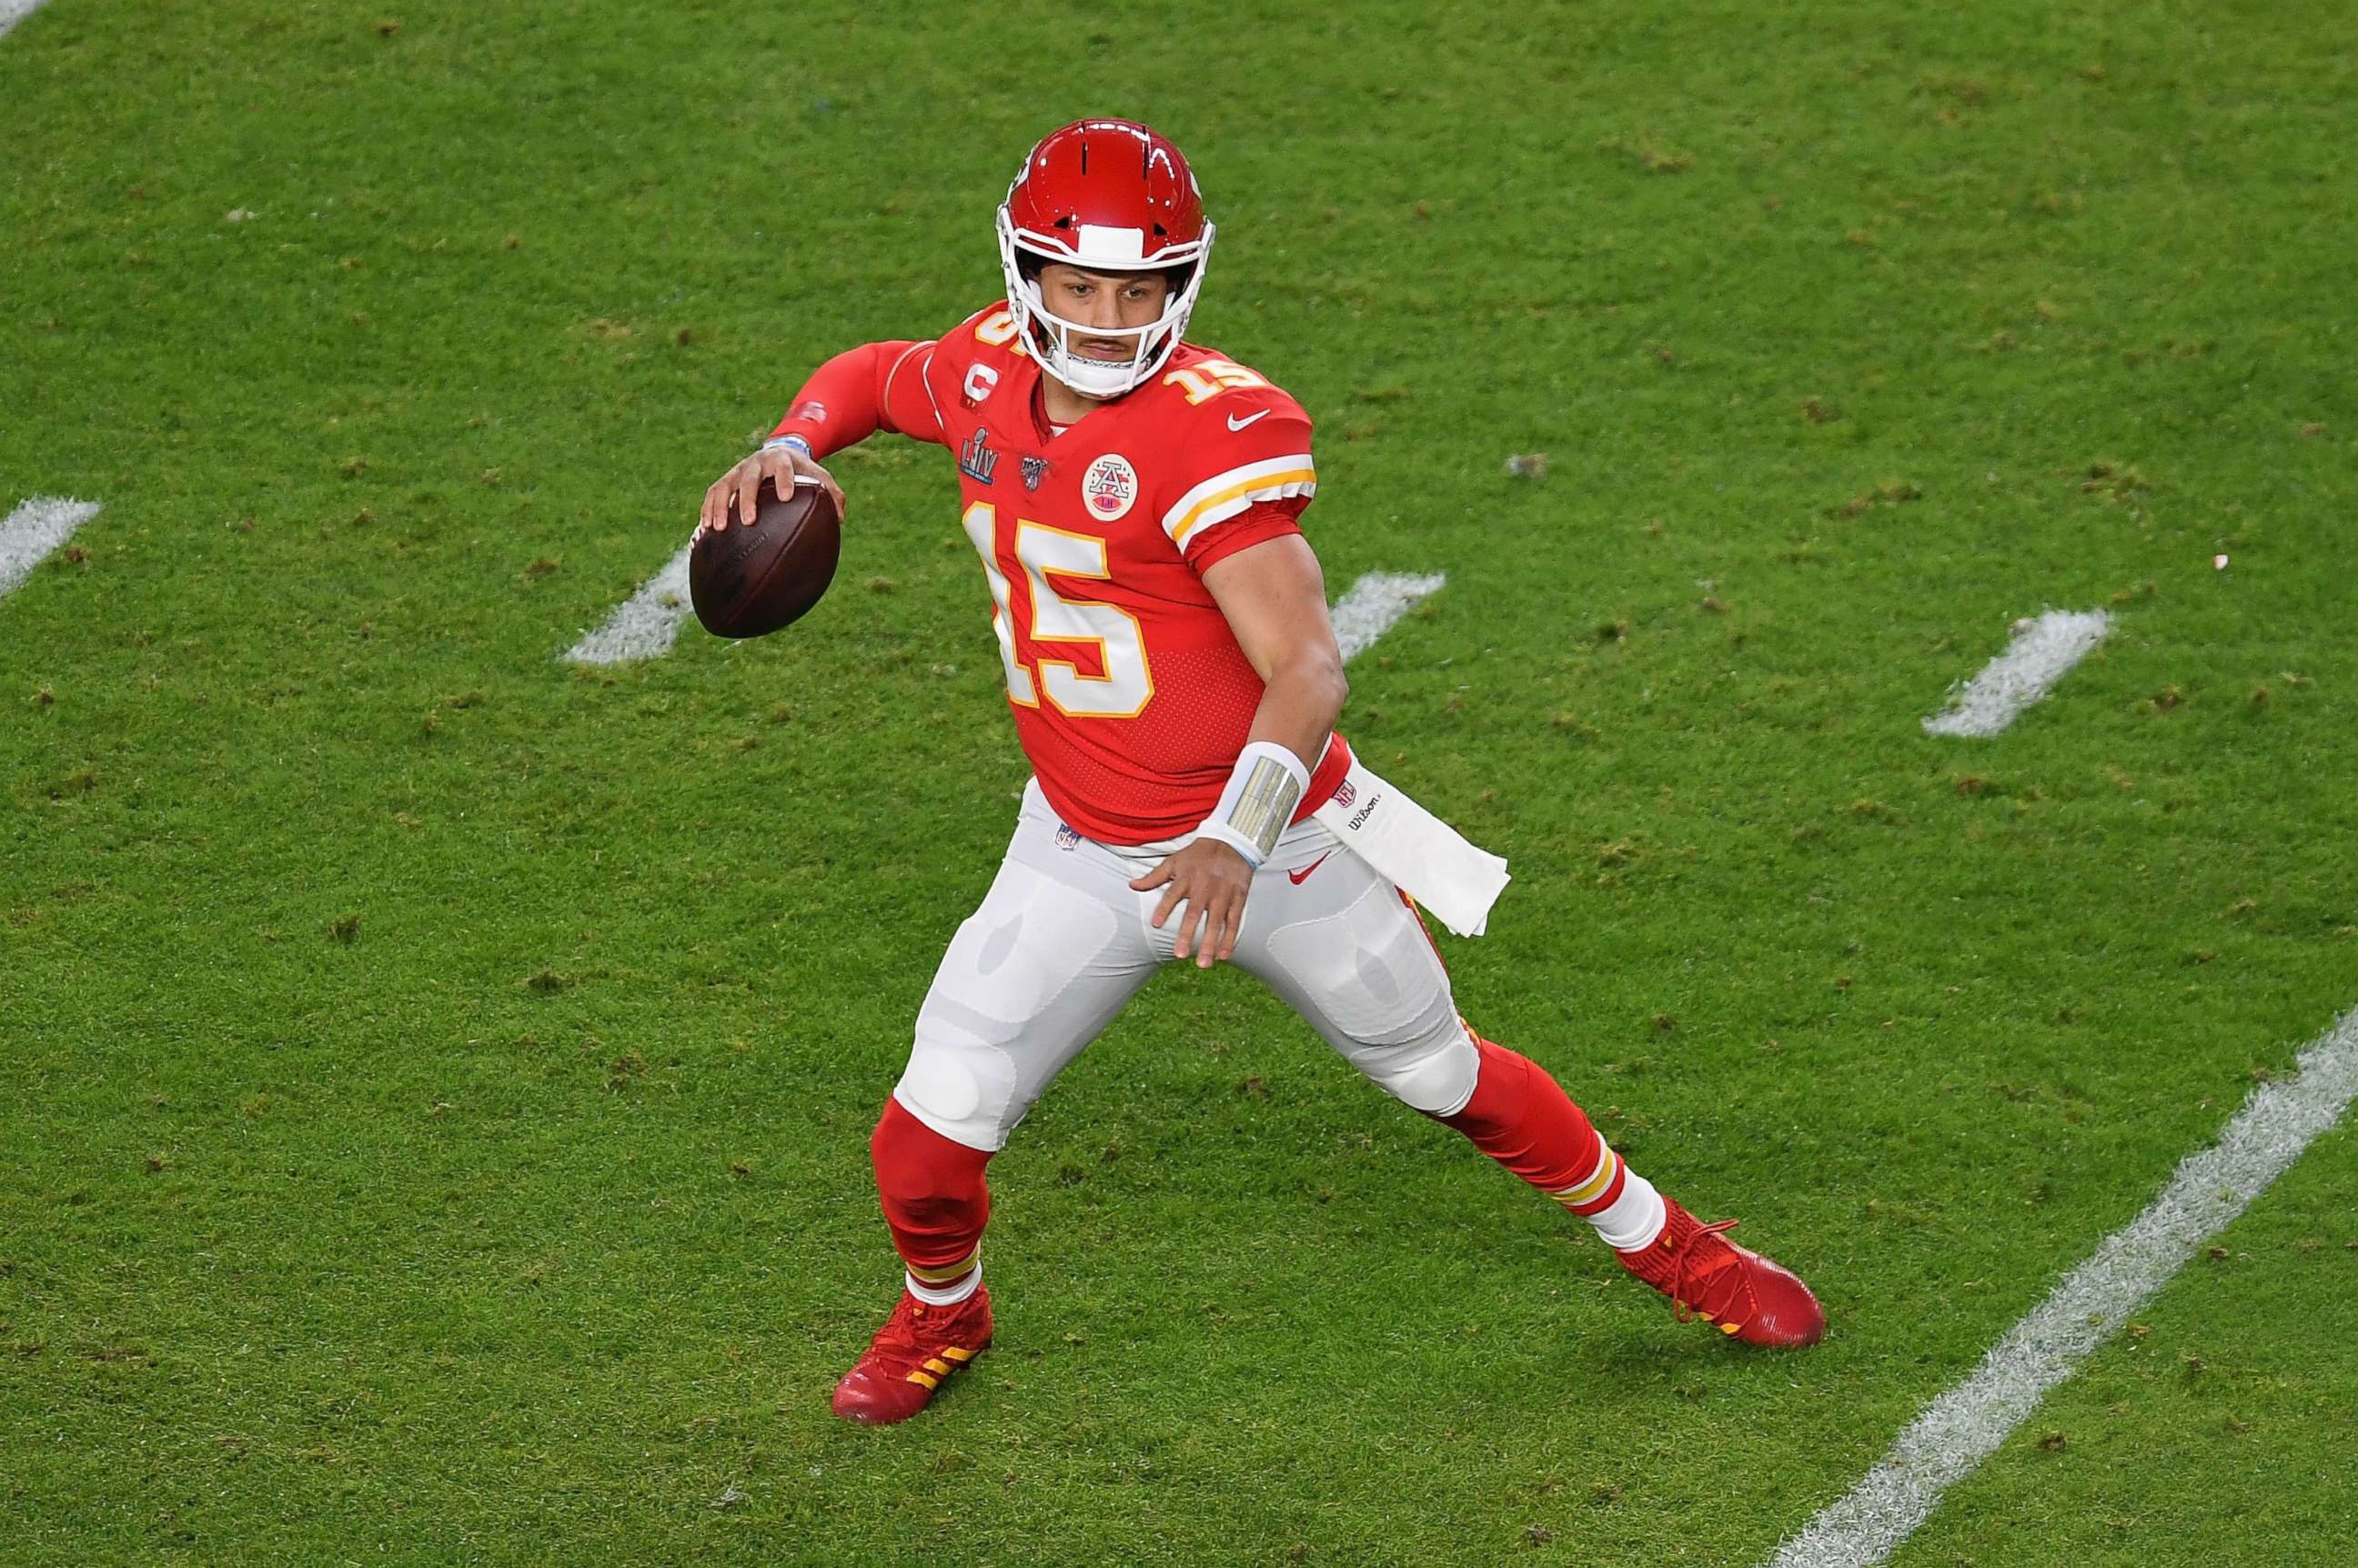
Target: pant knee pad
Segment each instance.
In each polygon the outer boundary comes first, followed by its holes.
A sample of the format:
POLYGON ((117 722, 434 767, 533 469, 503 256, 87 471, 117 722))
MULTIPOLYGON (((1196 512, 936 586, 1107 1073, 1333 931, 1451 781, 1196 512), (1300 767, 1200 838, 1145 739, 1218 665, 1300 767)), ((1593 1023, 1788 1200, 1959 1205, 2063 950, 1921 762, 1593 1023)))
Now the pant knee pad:
POLYGON ((1411 1044, 1357 1047, 1348 1054, 1354 1064, 1377 1085, 1412 1108, 1434 1116, 1447 1116, 1461 1110, 1474 1093, 1480 1062, 1470 1036, 1453 1014, 1445 1027, 1411 1044))
POLYGON ((1015 1104, 1018 1075, 1011 1055, 941 1016, 945 1009, 931 1004, 920 1016, 911 1056, 893 1092, 895 1099, 935 1132, 973 1148, 993 1152, 1003 1146, 1007 1130, 1022 1113, 1015 1104))

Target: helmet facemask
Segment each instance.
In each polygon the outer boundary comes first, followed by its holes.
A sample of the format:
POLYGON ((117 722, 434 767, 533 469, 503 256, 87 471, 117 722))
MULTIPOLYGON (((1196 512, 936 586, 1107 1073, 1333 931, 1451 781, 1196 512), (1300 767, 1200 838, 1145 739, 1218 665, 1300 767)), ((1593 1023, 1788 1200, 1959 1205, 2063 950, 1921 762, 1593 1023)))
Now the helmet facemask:
MULTIPOLYGON (((1083 224, 1076 246, 1061 234, 1050 235, 1016 228, 1005 205, 998 214, 997 229, 1008 300, 1020 338, 1045 372, 1076 393, 1093 399, 1116 398, 1148 382, 1163 369, 1179 346, 1201 285, 1216 230, 1206 222, 1199 241, 1168 247, 1152 257, 1105 254, 1102 238, 1083 224), (1046 307, 1038 282, 1038 268, 1053 261, 1114 275, 1186 270, 1186 278, 1172 291, 1156 320, 1137 328, 1095 328, 1069 322, 1046 307), (1130 341, 1133 352, 1127 361, 1095 361, 1073 351, 1075 336, 1130 341)), ((1125 232, 1137 249, 1135 231, 1125 232)))

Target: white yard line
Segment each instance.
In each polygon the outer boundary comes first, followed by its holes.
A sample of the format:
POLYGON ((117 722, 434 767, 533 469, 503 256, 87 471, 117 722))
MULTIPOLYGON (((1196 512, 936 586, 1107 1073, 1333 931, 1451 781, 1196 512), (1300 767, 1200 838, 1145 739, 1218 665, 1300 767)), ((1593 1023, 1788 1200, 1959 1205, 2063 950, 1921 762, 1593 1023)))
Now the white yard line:
POLYGON ((1361 576, 1332 608, 1331 619, 1342 656, 1347 663, 1367 650, 1422 599, 1438 590, 1446 583, 1445 574, 1368 573, 1361 576))
POLYGON ((51 497, 35 497, 23 502, 0 523, 0 597, 5 597, 25 580, 39 563, 102 509, 97 503, 51 497))
POLYGON ((692 612, 689 595, 688 572, 691 546, 684 545, 630 600, 617 609, 600 628, 582 638, 563 656, 576 663, 607 665, 633 662, 661 656, 672 649, 680 626, 692 612))
POLYGON ((2019 626, 2006 650, 1951 697, 1943 711, 1922 720, 1926 733, 1959 737, 1988 737, 2001 732, 2026 708, 2044 698, 2054 684, 2104 639, 2111 626, 2105 611, 2049 611, 2019 626))
POLYGON ((2183 1161, 2170 1183, 2147 1209, 2113 1236, 2003 1337, 1968 1378, 1936 1399, 1849 1494, 1821 1512, 1771 1560, 1772 1568, 1862 1568, 1881 1563, 1928 1518, 1946 1488, 1971 1473, 2029 1415, 2046 1391, 2069 1377, 2190 1258, 2289 1167, 2314 1139, 2338 1122, 2358 1091, 2358 1010, 2353 1010, 2299 1054, 2298 1077, 2259 1086, 2225 1128, 2217 1144, 2183 1161))
POLYGON ((5 36, 34 10, 38 8, 45 0, 0 0, 0 36, 5 36))
MULTIPOLYGON (((659 657, 672 650, 681 625, 692 612, 687 588, 688 547, 683 546, 665 567, 600 627, 571 647, 563 657, 577 664, 611 665, 659 657)), ((1347 662, 1373 643, 1413 606, 1445 584, 1445 574, 1413 575, 1370 573, 1362 576, 1333 608, 1332 619, 1343 656, 1347 662)))

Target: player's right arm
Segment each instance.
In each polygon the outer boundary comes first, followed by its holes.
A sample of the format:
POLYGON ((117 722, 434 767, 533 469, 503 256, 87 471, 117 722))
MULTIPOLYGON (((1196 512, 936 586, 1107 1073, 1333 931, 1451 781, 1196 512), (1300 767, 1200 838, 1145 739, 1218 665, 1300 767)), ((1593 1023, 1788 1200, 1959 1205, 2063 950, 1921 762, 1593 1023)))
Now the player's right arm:
POLYGON ((784 493, 798 477, 823 485, 842 513, 844 493, 821 463, 825 458, 882 429, 924 440, 941 440, 940 419, 924 373, 935 343, 903 341, 869 343, 830 359, 810 377, 763 448, 736 464, 707 491, 700 515, 701 525, 717 532, 728 526, 733 497, 736 517, 750 519, 764 479, 784 493))

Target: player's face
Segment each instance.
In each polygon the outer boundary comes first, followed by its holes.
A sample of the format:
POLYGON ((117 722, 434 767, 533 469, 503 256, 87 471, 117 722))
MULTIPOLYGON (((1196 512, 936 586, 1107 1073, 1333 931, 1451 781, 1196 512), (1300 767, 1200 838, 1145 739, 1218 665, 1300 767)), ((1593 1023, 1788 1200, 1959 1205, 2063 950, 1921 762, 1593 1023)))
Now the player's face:
POLYGON ((1086 329, 1135 329, 1150 325, 1162 315, 1170 295, 1171 281, 1161 273, 1130 274, 1091 272, 1066 264, 1052 263, 1043 266, 1038 278, 1043 300, 1049 311, 1076 329, 1068 340, 1075 355, 1114 364, 1132 361, 1139 344, 1136 337, 1090 337, 1086 329))

